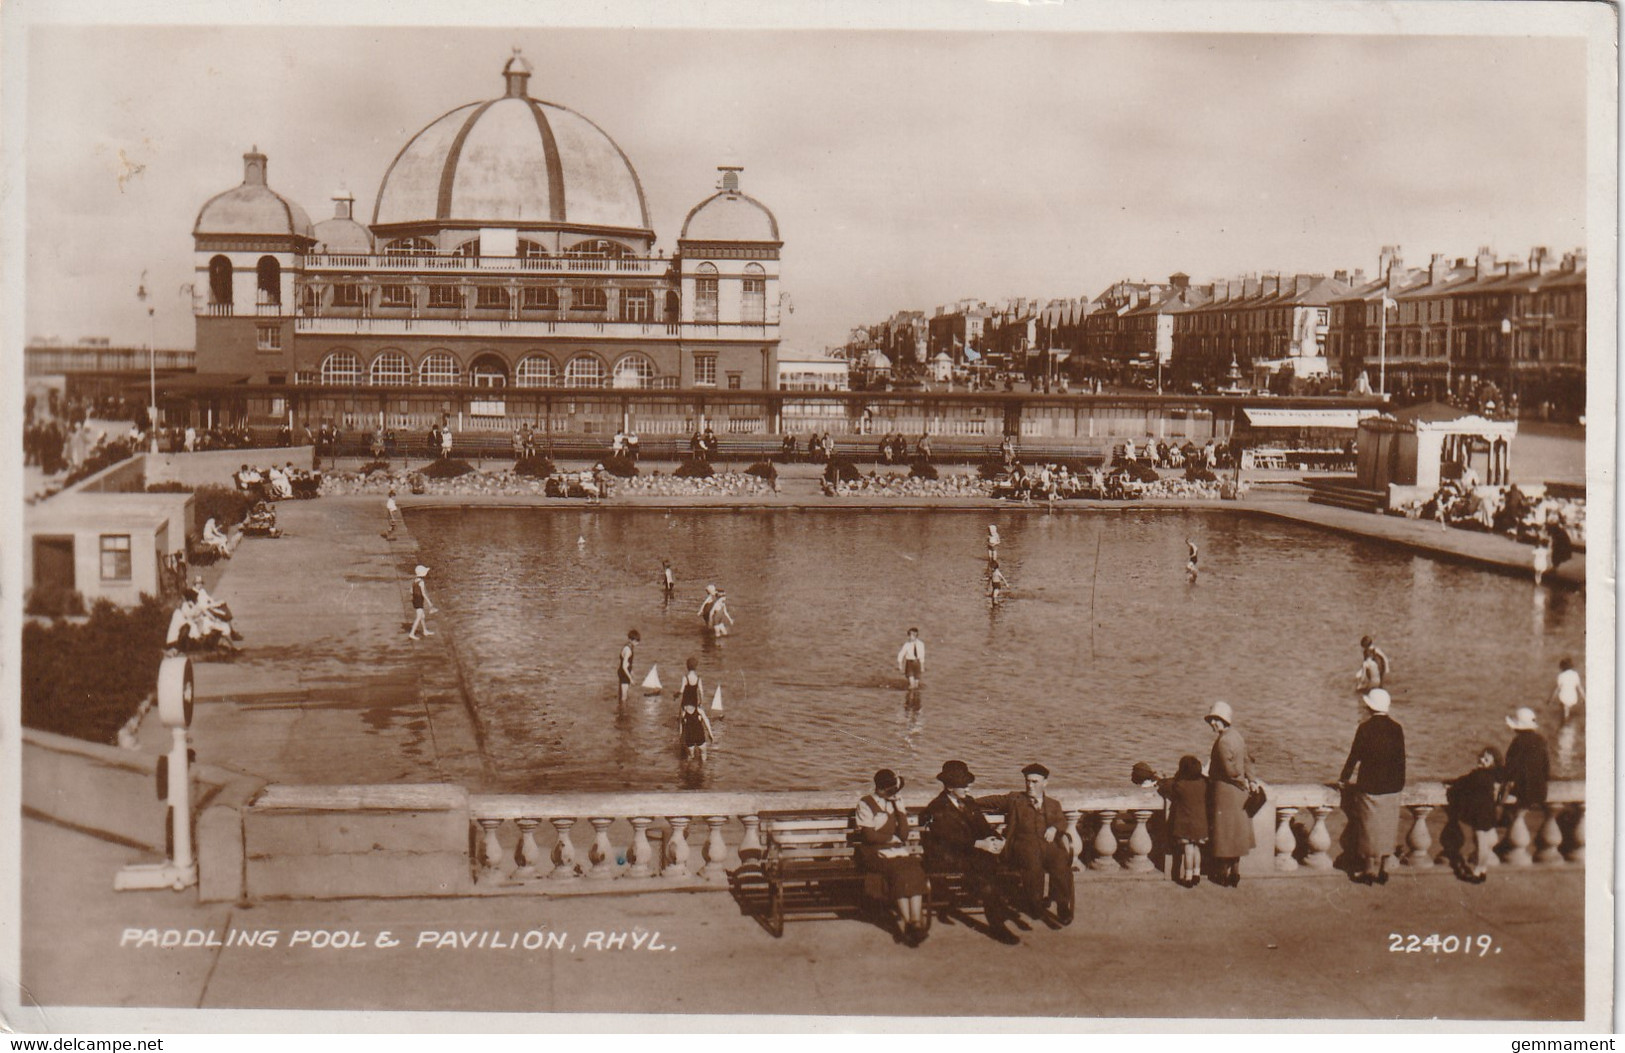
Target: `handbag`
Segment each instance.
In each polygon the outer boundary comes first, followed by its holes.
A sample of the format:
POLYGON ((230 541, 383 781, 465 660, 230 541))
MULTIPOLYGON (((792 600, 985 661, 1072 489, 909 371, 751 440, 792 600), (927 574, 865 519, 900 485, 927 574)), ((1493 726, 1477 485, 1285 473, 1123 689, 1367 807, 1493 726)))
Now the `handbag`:
POLYGON ((1249 818, 1254 817, 1263 809, 1268 800, 1266 787, 1262 783, 1254 781, 1251 785, 1244 805, 1244 809, 1249 818))

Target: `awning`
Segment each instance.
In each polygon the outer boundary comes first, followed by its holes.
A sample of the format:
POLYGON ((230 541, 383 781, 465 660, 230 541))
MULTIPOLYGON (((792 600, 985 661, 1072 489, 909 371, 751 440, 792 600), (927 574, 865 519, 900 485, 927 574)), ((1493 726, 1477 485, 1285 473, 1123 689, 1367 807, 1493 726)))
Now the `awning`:
POLYGON ((1249 423, 1255 427, 1272 428, 1312 428, 1356 430, 1359 420, 1377 415, 1379 411, 1375 408, 1319 409, 1286 409, 1245 407, 1244 412, 1249 423))

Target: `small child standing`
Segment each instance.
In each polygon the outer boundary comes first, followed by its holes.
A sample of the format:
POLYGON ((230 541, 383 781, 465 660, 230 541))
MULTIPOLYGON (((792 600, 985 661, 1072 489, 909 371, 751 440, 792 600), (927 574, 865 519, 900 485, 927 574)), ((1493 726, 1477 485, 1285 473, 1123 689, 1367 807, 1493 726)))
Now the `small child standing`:
POLYGON ((1463 857, 1457 872, 1464 882, 1480 884, 1487 880, 1489 860, 1493 853, 1497 835, 1496 827, 1498 783, 1502 777, 1503 759, 1497 747, 1487 745, 1480 750, 1477 766, 1470 772, 1447 783, 1446 801, 1451 820, 1460 823, 1472 832, 1475 849, 1473 862, 1470 868, 1463 857))
POLYGON ((1200 883, 1202 845, 1207 843, 1209 835, 1207 805, 1208 779, 1203 773, 1199 759, 1193 755, 1183 755, 1173 778, 1159 782, 1159 790, 1171 803, 1169 831, 1180 851, 1175 870, 1175 880, 1186 887, 1193 887, 1200 883))

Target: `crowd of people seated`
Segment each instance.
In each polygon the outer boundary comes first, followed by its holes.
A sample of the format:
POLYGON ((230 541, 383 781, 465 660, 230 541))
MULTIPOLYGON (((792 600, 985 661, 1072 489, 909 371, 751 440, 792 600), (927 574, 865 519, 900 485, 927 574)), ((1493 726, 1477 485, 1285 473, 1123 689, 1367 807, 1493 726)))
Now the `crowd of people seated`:
POLYGON ((197 650, 218 650, 233 652, 243 637, 234 626, 229 606, 212 598, 204 587, 203 577, 199 575, 194 580, 192 586, 184 589, 173 613, 166 633, 165 648, 171 654, 197 650))
POLYGON ((308 499, 318 496, 322 477, 320 472, 305 471, 288 462, 283 466, 273 465, 264 470, 244 463, 232 477, 238 490, 259 502, 295 498, 308 499))
POLYGON ((544 495, 549 497, 584 498, 593 504, 610 496, 612 491, 612 478, 602 463, 598 463, 591 469, 586 469, 576 472, 556 472, 548 477, 544 483, 544 495))
POLYGON ((1471 467, 1457 467, 1451 477, 1445 479, 1430 498, 1401 505, 1398 510, 1409 518, 1434 519, 1442 528, 1451 526, 1497 533, 1530 545, 1551 545, 1554 565, 1560 565, 1572 552, 1575 545, 1585 543, 1585 500, 1551 497, 1544 487, 1535 485, 1481 486, 1471 467))
POLYGON ((245 536, 277 538, 281 536, 281 531, 277 525, 275 509, 269 502, 262 500, 255 504, 243 522, 242 532, 245 536))
MULTIPOLYGON (((910 443, 901 432, 885 434, 878 446, 879 461, 885 464, 902 464, 910 462, 910 443)), ((929 461, 931 454, 931 446, 928 434, 922 434, 913 445, 913 459, 919 461, 929 461)))
POLYGON ((1113 450, 1113 460, 1137 463, 1148 467, 1178 469, 1192 466, 1211 471, 1235 467, 1235 451, 1230 443, 1219 443, 1212 439, 1200 446, 1189 440, 1181 444, 1148 437, 1138 442, 1127 438, 1113 450))

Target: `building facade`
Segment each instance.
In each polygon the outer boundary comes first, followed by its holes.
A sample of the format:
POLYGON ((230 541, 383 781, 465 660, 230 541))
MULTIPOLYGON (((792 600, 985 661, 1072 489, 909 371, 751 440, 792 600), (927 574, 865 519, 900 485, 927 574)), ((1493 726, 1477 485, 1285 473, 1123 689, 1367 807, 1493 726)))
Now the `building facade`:
POLYGON ((333 216, 313 225, 303 209, 270 189, 266 157, 255 149, 244 156, 244 182, 205 203, 194 225, 198 373, 268 389, 241 407, 254 424, 296 413, 309 423, 416 428, 456 415, 459 428, 512 427, 509 396, 522 389, 768 389, 778 378, 780 234, 773 212, 740 189, 740 168, 724 166, 717 189, 688 212, 670 257, 658 251, 639 174, 619 146, 589 119, 566 107, 529 96, 530 66, 517 52, 503 68, 504 94, 454 108, 408 140, 382 177, 369 224, 358 222, 349 193, 336 194, 333 216))

